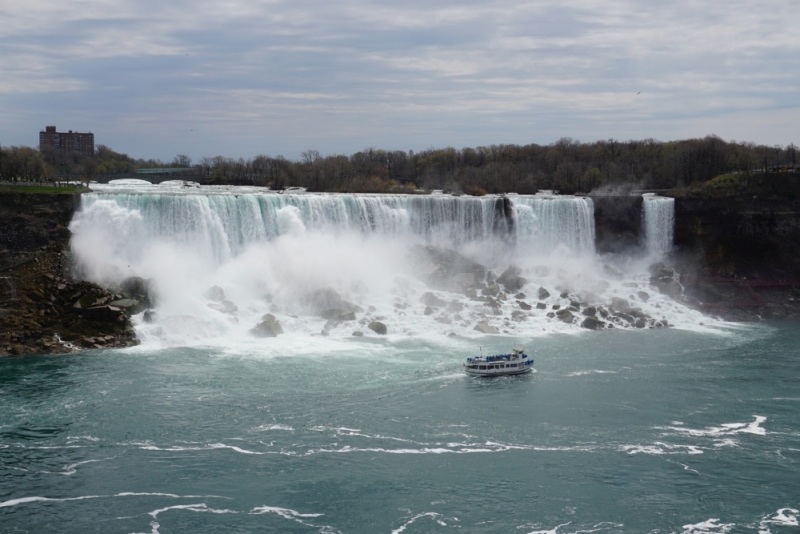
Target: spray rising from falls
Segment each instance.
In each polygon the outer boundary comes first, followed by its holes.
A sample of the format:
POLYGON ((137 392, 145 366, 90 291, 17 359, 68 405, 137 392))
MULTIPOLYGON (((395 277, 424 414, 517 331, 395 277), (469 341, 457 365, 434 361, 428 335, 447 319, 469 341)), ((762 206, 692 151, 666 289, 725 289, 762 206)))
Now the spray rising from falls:
POLYGON ((629 273, 601 262, 594 253, 594 220, 592 199, 562 196, 456 197, 441 195, 274 194, 262 191, 240 192, 198 188, 189 193, 164 192, 153 186, 140 191, 111 187, 83 197, 83 205, 71 224, 76 269, 85 278, 117 288, 131 275, 149 279, 156 313, 136 315, 137 333, 144 342, 173 344, 264 343, 253 335, 283 333, 272 345, 276 347, 308 334, 344 338, 376 336, 382 330, 373 323, 383 323, 391 335, 435 336, 504 332, 514 335, 536 335, 556 331, 572 331, 589 321, 593 327, 663 326, 666 322, 696 324, 693 313, 649 288, 646 272, 629 273))

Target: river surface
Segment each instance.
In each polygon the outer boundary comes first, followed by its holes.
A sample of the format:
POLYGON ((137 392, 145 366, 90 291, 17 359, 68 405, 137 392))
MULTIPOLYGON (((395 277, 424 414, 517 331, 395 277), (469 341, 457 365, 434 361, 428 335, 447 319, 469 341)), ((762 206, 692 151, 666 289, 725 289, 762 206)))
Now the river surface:
POLYGON ((179 532, 404 533, 440 532, 569 534, 582 532, 703 533, 797 533, 800 514, 800 328, 789 324, 722 327, 718 333, 677 330, 613 331, 554 334, 535 339, 505 338, 417 340, 363 338, 331 343, 328 350, 296 348, 284 355, 232 348, 139 348, 0 360, 0 532, 167 533, 179 532), (507 350, 516 341, 536 360, 536 373, 522 377, 483 379, 465 377, 460 368, 465 355, 507 350))

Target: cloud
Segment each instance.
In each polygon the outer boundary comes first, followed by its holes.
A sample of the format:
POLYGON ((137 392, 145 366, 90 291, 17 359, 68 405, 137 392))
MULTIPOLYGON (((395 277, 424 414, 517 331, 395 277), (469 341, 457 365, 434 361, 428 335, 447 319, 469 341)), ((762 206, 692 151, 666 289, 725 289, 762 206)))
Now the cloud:
POLYGON ((732 0, 724 3, 701 3, 682 0, 655 3, 638 0, 436 1, 397 2, 356 0, 326 3, 303 0, 173 2, 84 0, 63 4, 34 0, 24 3, 10 2, 0 6, 0 73, 0 143, 35 145, 38 131, 46 124, 94 131, 98 142, 138 156, 171 158, 173 154, 251 156, 261 152, 295 157, 308 147, 330 152, 351 152, 370 145, 392 149, 501 143, 549 143, 564 135, 582 139, 648 137, 666 139, 715 133, 723 137, 786 144, 795 140, 800 111, 796 58, 800 52, 800 35, 790 30, 789 21, 800 20, 800 5, 794 0, 732 0))

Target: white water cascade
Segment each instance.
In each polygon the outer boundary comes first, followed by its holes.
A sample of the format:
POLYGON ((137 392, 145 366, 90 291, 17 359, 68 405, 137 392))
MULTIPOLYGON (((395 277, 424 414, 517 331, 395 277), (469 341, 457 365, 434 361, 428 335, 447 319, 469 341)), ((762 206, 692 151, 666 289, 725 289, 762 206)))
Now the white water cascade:
POLYGON ((643 219, 645 246, 648 254, 654 256, 662 256, 670 252, 673 246, 675 217, 674 213, 675 199, 662 197, 646 193, 643 197, 643 219))
MULTIPOLYGON (((581 303, 608 307, 615 297, 625 299, 656 321, 696 328, 700 315, 661 295, 649 285, 649 275, 595 255, 594 203, 588 198, 555 195, 463 197, 430 195, 279 194, 253 188, 173 187, 130 184, 101 186, 82 197, 82 206, 71 222, 73 263, 81 277, 113 288, 129 275, 149 279, 156 296, 156 315, 134 317, 138 335, 145 345, 239 345, 265 351, 265 341, 249 333, 270 312, 283 326, 284 334, 268 342, 273 350, 291 350, 292 343, 318 343, 321 351, 338 339, 348 347, 354 338, 377 336, 367 327, 372 321, 385 322, 391 336, 477 336, 476 325, 487 322, 501 334, 533 336, 579 329, 583 316, 577 311, 575 321, 562 321, 554 312, 581 303), (493 273, 466 286, 431 284, 430 275, 443 267, 430 258, 420 261, 420 245, 455 251, 493 273), (329 323, 309 303, 321 294, 337 294, 361 310, 353 320, 329 323), (481 292, 513 263, 522 281, 488 294, 481 292), (215 286, 224 291, 225 305, 210 300, 209 288, 215 286), (539 287, 547 289, 549 296, 540 297, 539 287), (421 297, 433 290, 438 299, 421 297)), ((659 234, 647 229, 648 243, 666 243, 653 250, 668 250, 666 210, 663 199, 645 199, 645 219, 659 234)), ((444 277, 456 281, 455 272, 444 277)))
POLYGON ((566 196, 537 195, 535 196, 519 196, 513 198, 517 235, 518 247, 540 254, 549 254, 559 248, 565 248, 578 255, 586 254, 593 255, 595 251, 595 228, 593 203, 591 199, 566 196))

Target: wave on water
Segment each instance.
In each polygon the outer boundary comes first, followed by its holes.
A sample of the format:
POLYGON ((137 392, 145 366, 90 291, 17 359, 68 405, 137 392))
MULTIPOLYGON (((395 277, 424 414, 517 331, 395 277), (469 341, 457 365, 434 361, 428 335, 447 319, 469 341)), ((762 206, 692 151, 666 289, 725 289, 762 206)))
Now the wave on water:
POLYGON ((731 423, 713 427, 708 427, 704 429, 694 429, 683 426, 655 427, 660 430, 669 430, 675 433, 701 437, 713 437, 730 436, 744 433, 758 435, 766 435, 766 430, 760 425, 768 419, 764 416, 754 415, 754 421, 749 423, 731 423))
POLYGON ((682 534, 726 534, 732 530, 736 525, 733 523, 720 523, 720 519, 712 518, 699 523, 683 525, 683 530, 682 534))

